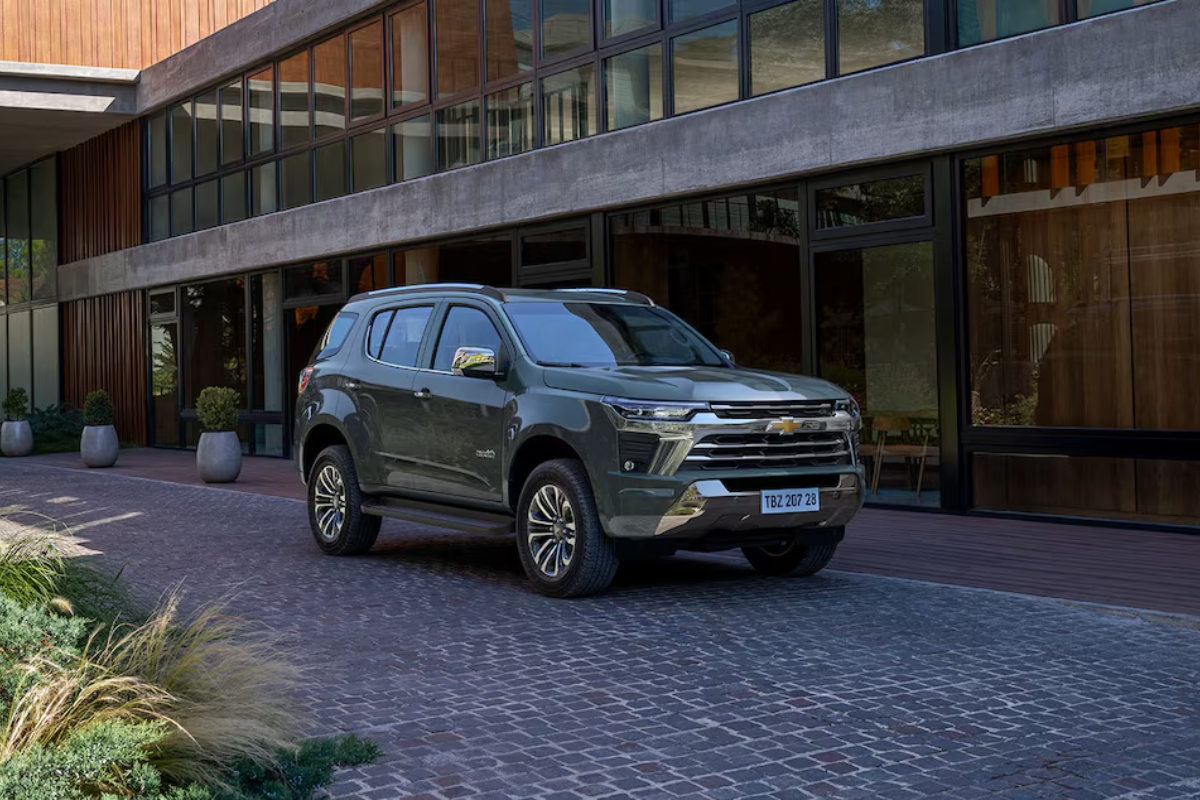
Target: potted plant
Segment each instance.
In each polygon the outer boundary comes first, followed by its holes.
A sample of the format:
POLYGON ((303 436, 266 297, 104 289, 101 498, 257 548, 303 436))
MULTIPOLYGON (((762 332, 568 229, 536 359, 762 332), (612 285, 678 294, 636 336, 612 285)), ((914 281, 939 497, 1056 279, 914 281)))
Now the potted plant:
POLYGON ((90 468, 105 468, 113 466, 117 460, 119 452, 119 442, 114 425, 114 409, 108 394, 101 389, 88 394, 84 406, 84 418, 85 426, 82 434, 80 450, 82 461, 90 468))
POLYGON ((33 439, 32 430, 26 416, 28 405, 27 394, 25 388, 14 388, 8 392, 3 405, 4 421, 0 429, 0 452, 7 457, 22 457, 31 454, 33 450, 33 439))
POLYGON ((226 483, 235 481, 239 475, 242 464, 242 447, 236 431, 239 416, 240 394, 231 388, 207 387, 201 391, 197 403, 197 418, 203 430, 200 438, 197 451, 197 473, 205 483, 226 483))

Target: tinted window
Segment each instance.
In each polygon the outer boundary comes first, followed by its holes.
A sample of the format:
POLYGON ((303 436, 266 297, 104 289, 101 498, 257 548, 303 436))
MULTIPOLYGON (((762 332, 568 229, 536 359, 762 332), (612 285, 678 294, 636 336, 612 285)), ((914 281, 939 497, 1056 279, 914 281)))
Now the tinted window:
POLYGON ((393 365, 411 367, 415 367, 418 353, 423 336, 432 308, 428 306, 397 309, 387 333, 380 360, 393 365))
POLYGON ((368 337, 368 344, 367 351, 370 356, 374 358, 379 358, 382 345, 390 323, 394 314, 394 310, 387 310, 376 315, 373 319, 368 337))
POLYGON ((439 339, 433 369, 450 372, 456 350, 460 347, 484 347, 499 352, 501 344, 500 336, 492 322, 484 312, 474 308, 458 306, 451 309, 444 325, 439 339))
POLYGON ((333 320, 318 346, 318 352, 316 356, 316 360, 327 358, 337 353, 346 339, 356 320, 358 315, 354 313, 340 312, 333 320))

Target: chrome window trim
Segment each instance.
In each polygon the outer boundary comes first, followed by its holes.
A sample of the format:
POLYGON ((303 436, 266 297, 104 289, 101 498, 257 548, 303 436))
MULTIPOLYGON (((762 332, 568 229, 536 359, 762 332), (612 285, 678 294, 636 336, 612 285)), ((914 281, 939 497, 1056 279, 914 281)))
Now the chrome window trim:
MULTIPOLYGON (((378 309, 370 313, 370 317, 363 340, 363 354, 368 361, 390 368, 413 371, 421 371, 420 367, 397 364, 373 357, 369 352, 370 338, 370 332, 377 317, 390 311, 395 313, 405 309, 416 308, 430 308, 430 315, 426 322, 426 328, 422 335, 422 340, 418 344, 418 355, 425 336, 428 332, 430 322, 434 317, 434 312, 437 303, 412 303, 398 306, 390 306, 378 309)), ((384 344, 386 345, 386 331, 384 344)))

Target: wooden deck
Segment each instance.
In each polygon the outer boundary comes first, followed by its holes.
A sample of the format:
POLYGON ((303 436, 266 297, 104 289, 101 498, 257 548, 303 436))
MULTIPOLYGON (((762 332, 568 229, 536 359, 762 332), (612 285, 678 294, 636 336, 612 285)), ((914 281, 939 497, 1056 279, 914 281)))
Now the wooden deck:
MULTIPOLYGON (((1120 529, 1007 519, 865 509, 850 527, 831 568, 852 571, 1200 616, 1200 536, 1129 528, 1120 529)), ((118 464, 107 473, 200 486, 191 452, 139 449, 122 451, 118 464)), ((231 490, 303 499, 303 489, 290 460, 247 458, 239 482, 222 487, 231 490)), ((77 454, 30 457, 24 462, 84 470, 77 454)))

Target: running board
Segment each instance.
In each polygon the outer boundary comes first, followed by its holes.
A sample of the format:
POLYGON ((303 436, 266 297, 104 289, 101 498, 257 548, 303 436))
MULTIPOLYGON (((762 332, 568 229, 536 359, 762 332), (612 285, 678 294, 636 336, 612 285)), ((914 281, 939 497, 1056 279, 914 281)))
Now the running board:
POLYGON ((361 510, 365 514, 390 518, 473 533, 488 534, 508 534, 514 531, 514 519, 504 515, 470 509, 453 508, 417 501, 396 499, 388 501, 363 503, 361 510))

